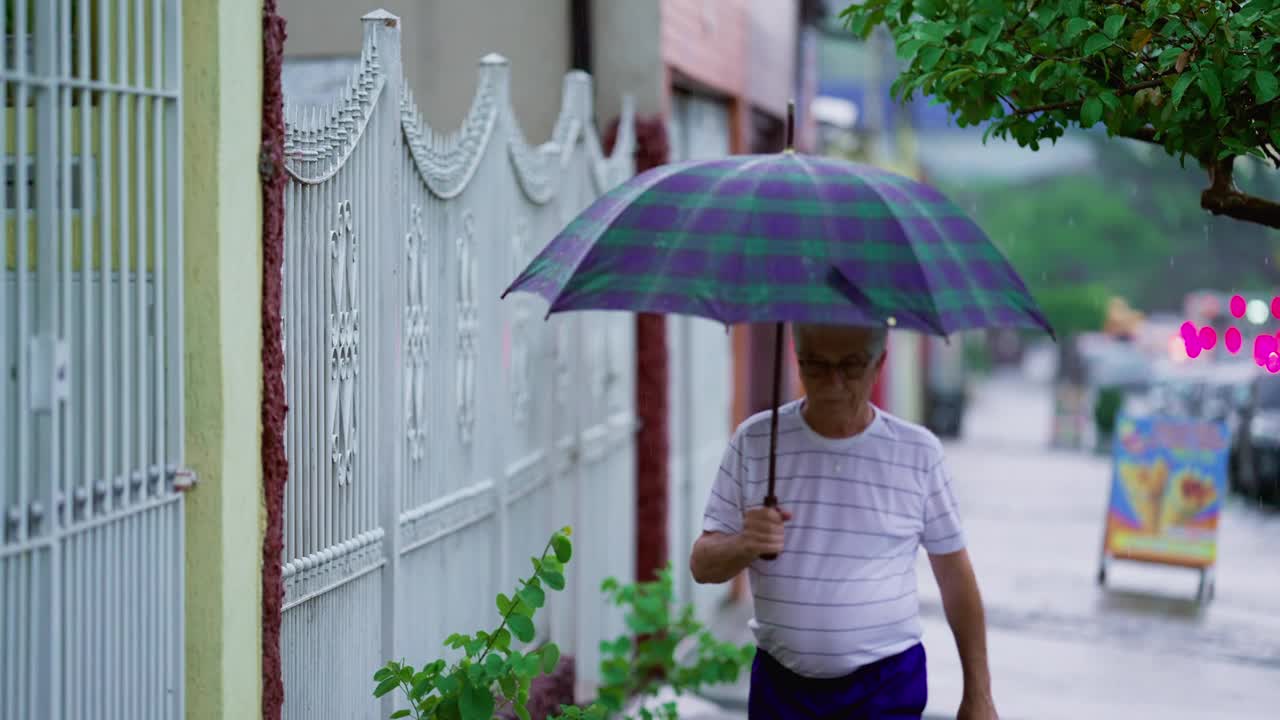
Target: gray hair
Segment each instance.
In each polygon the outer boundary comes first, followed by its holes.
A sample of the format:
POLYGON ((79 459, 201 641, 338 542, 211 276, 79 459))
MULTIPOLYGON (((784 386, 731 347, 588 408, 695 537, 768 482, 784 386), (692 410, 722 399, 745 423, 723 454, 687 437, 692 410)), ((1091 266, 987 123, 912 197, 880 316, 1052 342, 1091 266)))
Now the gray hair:
MULTIPOLYGON (((866 347, 870 353, 872 362, 877 361, 886 349, 889 330, 886 326, 876 326, 874 327, 858 328, 868 330, 870 335, 866 347)), ((846 326, 829 326, 813 324, 796 324, 791 326, 793 341, 798 349, 801 345, 801 336, 808 331, 832 328, 845 329, 854 329, 846 326)))

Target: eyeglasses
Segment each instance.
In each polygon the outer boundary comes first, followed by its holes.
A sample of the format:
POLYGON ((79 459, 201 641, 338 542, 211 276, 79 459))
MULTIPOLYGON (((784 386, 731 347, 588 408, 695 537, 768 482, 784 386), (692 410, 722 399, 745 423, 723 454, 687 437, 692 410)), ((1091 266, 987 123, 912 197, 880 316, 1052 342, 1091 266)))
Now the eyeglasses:
POLYGON ((851 381, 861 378, 866 372, 870 364, 866 359, 847 359, 837 363, 830 363, 807 358, 803 358, 798 361, 799 368, 802 375, 809 378, 819 378, 828 376, 832 372, 836 372, 844 381, 851 381))

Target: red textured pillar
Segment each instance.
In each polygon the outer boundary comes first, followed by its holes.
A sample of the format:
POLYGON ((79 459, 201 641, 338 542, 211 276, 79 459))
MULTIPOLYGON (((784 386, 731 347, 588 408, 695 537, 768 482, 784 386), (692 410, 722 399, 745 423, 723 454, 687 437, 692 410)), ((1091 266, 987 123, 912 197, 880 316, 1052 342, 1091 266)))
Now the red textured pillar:
MULTIPOLYGON (((636 319, 636 407, 640 428, 636 440, 636 580, 642 582, 656 580, 659 572, 668 563, 669 431, 669 372, 665 316, 641 313, 636 319)), ((669 162, 669 147, 665 122, 661 115, 636 119, 636 172, 643 172, 669 162)), ((603 143, 610 153, 615 142, 618 124, 616 120, 610 126, 603 143)))
POLYGON ((263 98, 260 164, 263 210, 262 302, 261 311, 262 356, 261 454, 266 522, 262 552, 262 720, 279 720, 282 714, 284 694, 279 643, 284 595, 282 570, 284 493, 288 475, 288 463, 284 445, 285 423, 287 410, 283 380, 284 357, 281 319, 284 246, 284 205, 287 180, 284 167, 284 147, 285 131, 281 74, 286 33, 284 19, 277 14, 275 0, 265 0, 263 7, 263 98))

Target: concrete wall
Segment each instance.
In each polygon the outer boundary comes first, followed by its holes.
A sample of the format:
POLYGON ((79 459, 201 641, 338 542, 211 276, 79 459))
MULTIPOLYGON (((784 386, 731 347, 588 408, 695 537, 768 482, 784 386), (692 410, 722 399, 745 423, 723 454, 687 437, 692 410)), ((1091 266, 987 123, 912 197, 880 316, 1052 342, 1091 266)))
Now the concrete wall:
POLYGON ((799 15, 798 0, 749 0, 749 51, 747 61, 748 71, 745 87, 746 97, 753 106, 778 118, 785 118, 787 101, 796 96, 796 67, 799 15))
POLYGON ((750 30, 748 22, 748 0, 661 0, 661 42, 663 59, 674 70, 689 79, 716 91, 735 96, 742 95, 746 86, 750 30))
POLYGON ((261 566, 263 522, 259 418, 261 409, 260 297, 261 293, 261 216, 258 159, 262 105, 262 0, 207 0, 185 4, 183 15, 184 73, 184 164, 186 445, 188 462, 200 481, 188 494, 186 511, 186 699, 188 719, 234 719, 261 716, 261 566))
POLYGON ((621 98, 629 93, 634 99, 637 113, 640 117, 665 112, 666 75, 659 39, 661 23, 660 4, 655 0, 596 0, 591 6, 592 58, 597 119, 602 129, 621 112, 621 98))
POLYGON ((461 125, 475 91, 477 61, 490 52, 501 53, 511 61, 512 104, 528 141, 535 144, 548 139, 559 111, 563 76, 570 69, 571 57, 569 0, 397 0, 279 0, 279 12, 288 21, 287 59, 358 56, 361 42, 360 16, 380 7, 402 18, 402 49, 406 80, 427 122, 436 129, 448 132, 461 125))

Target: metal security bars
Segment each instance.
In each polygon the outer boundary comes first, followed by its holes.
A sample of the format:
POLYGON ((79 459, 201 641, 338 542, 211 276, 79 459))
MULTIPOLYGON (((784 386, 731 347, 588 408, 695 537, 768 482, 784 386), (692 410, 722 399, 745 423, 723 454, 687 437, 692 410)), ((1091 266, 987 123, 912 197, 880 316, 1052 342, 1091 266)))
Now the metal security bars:
POLYGON ((181 4, 179 0, 10 0, 0 27, 0 75, 4 83, 0 130, 5 156, 0 168, 6 195, 0 237, 4 266, 0 313, 0 660, 0 717, 19 719, 108 718, 170 718, 183 716, 183 510, 182 319, 181 4))
POLYGON ((633 575, 634 440, 633 316, 605 313, 542 320, 546 308, 526 296, 497 301, 504 286, 575 213, 634 172, 631 112, 626 110, 613 158, 604 158, 592 122, 590 77, 578 72, 565 78, 561 112, 550 143, 529 147, 509 105, 509 64, 497 55, 482 59, 474 101, 459 131, 442 135, 424 124, 401 76, 399 22, 379 11, 365 17, 362 53, 343 92, 326 105, 305 107, 286 100, 286 207, 283 321, 289 474, 285 502, 285 607, 281 637, 287 718, 386 716, 371 696, 370 673, 390 658, 436 658, 449 631, 490 627, 497 616, 492 597, 510 589, 553 529, 571 523, 579 540, 566 594, 554 598, 539 630, 579 657, 579 678, 593 683, 600 640, 623 632, 621 617, 605 616, 597 590, 606 575, 633 575))

